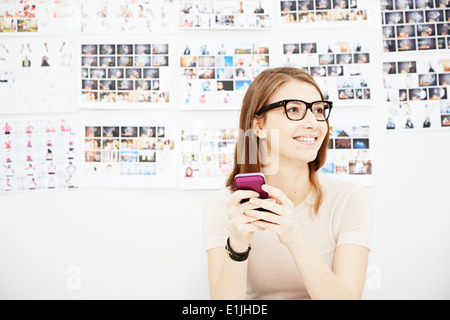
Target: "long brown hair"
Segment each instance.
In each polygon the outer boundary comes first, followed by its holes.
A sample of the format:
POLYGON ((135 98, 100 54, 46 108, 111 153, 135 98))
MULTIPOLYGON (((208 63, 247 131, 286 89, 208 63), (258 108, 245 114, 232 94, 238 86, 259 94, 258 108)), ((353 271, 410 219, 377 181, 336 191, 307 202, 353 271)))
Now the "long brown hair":
MULTIPOLYGON (((314 86, 320 94, 321 97, 324 101, 324 97, 319 87, 312 76, 300 69, 287 67, 265 70, 252 82, 244 98, 240 118, 240 129, 234 157, 235 163, 234 168, 228 179, 226 186, 230 188, 233 192, 237 190, 234 179, 237 174, 261 172, 262 168, 261 159, 261 151, 259 147, 259 139, 253 131, 253 122, 259 110, 268 103, 279 87, 291 80, 297 80, 305 82, 314 86)), ((317 215, 323 200, 323 191, 318 180, 317 171, 325 164, 326 160, 330 134, 328 129, 326 136, 315 160, 309 163, 309 178, 315 193, 315 199, 314 210, 317 215)), ((264 114, 260 117, 264 118, 264 114)))

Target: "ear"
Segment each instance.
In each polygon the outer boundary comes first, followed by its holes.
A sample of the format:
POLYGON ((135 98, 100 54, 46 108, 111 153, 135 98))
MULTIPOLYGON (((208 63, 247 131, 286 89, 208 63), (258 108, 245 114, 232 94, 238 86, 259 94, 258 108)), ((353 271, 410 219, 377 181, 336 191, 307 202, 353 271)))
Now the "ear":
POLYGON ((263 124, 263 119, 259 117, 255 117, 253 120, 253 131, 256 136, 261 139, 266 139, 267 137, 266 131, 263 124))

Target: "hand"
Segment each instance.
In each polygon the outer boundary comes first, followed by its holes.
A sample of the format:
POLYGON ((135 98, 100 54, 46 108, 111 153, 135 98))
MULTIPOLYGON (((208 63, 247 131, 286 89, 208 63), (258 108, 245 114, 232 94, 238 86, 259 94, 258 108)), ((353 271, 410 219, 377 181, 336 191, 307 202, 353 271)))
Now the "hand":
POLYGON ((280 242, 289 248, 296 246, 302 233, 301 228, 294 214, 294 205, 290 199, 280 190, 265 184, 262 189, 269 194, 270 199, 258 199, 252 198, 249 202, 257 208, 261 208, 271 211, 269 212, 264 212, 252 209, 244 211, 247 217, 257 219, 252 224, 262 229, 274 232, 278 235, 280 242))
POLYGON ((244 212, 258 208, 258 207, 249 202, 241 203, 242 200, 249 199, 255 199, 259 197, 258 193, 252 191, 238 190, 232 196, 228 204, 228 216, 232 225, 232 229, 230 239, 230 245, 233 250, 237 252, 243 252, 247 251, 250 242, 253 237, 255 232, 263 229, 253 224, 257 219, 252 217, 246 216, 244 212))

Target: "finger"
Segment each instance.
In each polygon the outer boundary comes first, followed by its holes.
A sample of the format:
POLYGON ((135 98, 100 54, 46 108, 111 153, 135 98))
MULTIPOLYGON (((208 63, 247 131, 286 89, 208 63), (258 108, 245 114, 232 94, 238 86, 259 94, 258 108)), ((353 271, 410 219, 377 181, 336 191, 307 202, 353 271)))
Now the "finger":
POLYGON ((261 230, 261 228, 253 224, 257 219, 250 217, 246 216, 242 216, 242 217, 232 219, 231 222, 235 229, 240 233, 244 234, 253 232, 261 230))
POLYGON ((262 208, 270 211, 275 214, 281 215, 282 213, 283 207, 278 204, 272 200, 268 199, 257 199, 253 198, 251 199, 250 199, 249 203, 257 207, 258 208, 262 208))
POLYGON ((231 219, 231 221, 233 225, 237 225, 248 224, 253 222, 259 219, 252 217, 244 215, 242 216, 231 219))
POLYGON ((246 210, 253 210, 258 208, 258 207, 249 202, 248 202, 241 204, 237 205, 233 205, 229 210, 228 216, 230 217, 228 218, 238 217, 242 216, 246 210))
POLYGON ((276 200, 280 205, 284 206, 284 205, 292 207, 294 206, 292 202, 285 194, 285 193, 278 189, 266 184, 262 186, 263 191, 267 192, 270 196, 276 200))
POLYGON ((280 232, 281 228, 279 225, 275 224, 263 220, 259 220, 254 222, 251 224, 263 230, 266 230, 271 231, 277 234, 280 232))
POLYGON ((240 204, 242 200, 247 199, 254 198, 258 198, 259 196, 260 195, 256 192, 248 190, 239 190, 235 192, 234 192, 230 200, 230 203, 233 205, 238 205, 240 204))
POLYGON ((275 224, 279 224, 280 222, 280 216, 275 214, 271 212, 266 212, 255 210, 249 210, 245 212, 245 215, 249 217, 254 218, 257 220, 262 220, 275 224))

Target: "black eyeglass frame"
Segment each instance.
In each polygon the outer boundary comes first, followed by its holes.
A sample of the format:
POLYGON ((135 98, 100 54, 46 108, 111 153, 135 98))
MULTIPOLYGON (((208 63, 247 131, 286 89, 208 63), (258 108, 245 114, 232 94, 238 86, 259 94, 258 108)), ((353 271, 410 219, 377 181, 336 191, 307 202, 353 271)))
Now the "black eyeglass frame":
POLYGON ((261 116, 264 113, 272 110, 277 108, 284 107, 287 118, 292 121, 300 121, 304 119, 309 109, 312 113, 313 112, 312 108, 314 104, 320 102, 327 103, 329 106, 330 111, 327 118, 324 120, 320 120, 316 118, 317 121, 319 121, 323 122, 328 121, 329 117, 330 117, 333 106, 333 102, 331 101, 321 100, 315 101, 310 103, 302 100, 294 99, 290 99, 288 100, 282 100, 266 106, 262 107, 260 111, 256 113, 257 116, 261 116), (291 102, 301 102, 305 104, 306 106, 305 113, 302 118, 298 119, 291 119, 288 114, 287 105, 287 104, 291 102))

